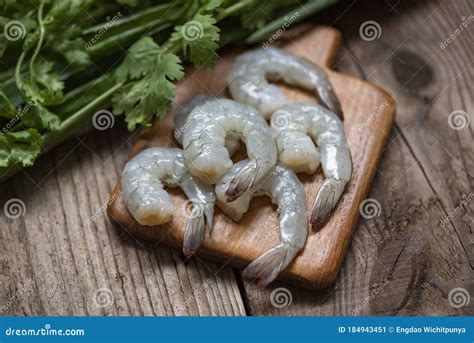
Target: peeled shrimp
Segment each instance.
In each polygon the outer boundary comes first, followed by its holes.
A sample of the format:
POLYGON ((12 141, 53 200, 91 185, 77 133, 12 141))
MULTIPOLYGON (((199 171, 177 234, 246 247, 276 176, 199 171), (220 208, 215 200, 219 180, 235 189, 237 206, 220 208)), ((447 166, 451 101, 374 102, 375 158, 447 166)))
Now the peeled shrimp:
POLYGON ((240 138, 245 143, 249 159, 232 178, 225 193, 227 201, 232 202, 246 192, 251 192, 254 187, 258 186, 263 179, 275 165, 277 160, 277 152, 275 140, 272 131, 261 114, 251 107, 228 99, 214 99, 197 106, 192 110, 184 124, 186 128, 183 133, 182 141, 185 161, 190 173, 196 176, 208 184, 214 184, 229 170, 233 163, 226 147, 226 138, 231 134, 240 138))
POLYGON ((228 87, 233 98, 238 101, 254 107, 268 119, 273 112, 284 106, 287 102, 287 98, 277 86, 271 84, 266 80, 275 81, 281 79, 286 83, 314 91, 315 95, 321 104, 335 113, 342 119, 343 115, 339 101, 323 69, 303 58, 277 48, 267 48, 247 52, 238 56, 234 65, 228 75, 228 87))
POLYGON ((122 173, 122 186, 123 196, 127 207, 132 215, 139 224, 151 226, 164 224, 170 220, 174 211, 172 202, 168 194, 162 187, 180 187, 193 204, 187 209, 183 209, 183 211, 189 210, 189 216, 186 225, 183 247, 183 251, 186 256, 190 256, 198 249, 202 242, 206 224, 210 235, 213 225, 215 194, 212 187, 203 183, 188 173, 185 167, 182 150, 177 148, 152 147, 144 150, 134 157, 126 164, 122 173))
POLYGON ((325 178, 323 184, 318 192, 312 209, 311 222, 314 228, 321 227, 329 218, 352 175, 352 162, 342 123, 334 113, 319 105, 300 103, 293 103, 287 105, 272 115, 271 124, 272 128, 276 134, 276 138, 280 161, 291 169, 311 173, 315 172, 320 160, 325 178), (309 137, 315 141, 319 150, 319 154, 313 143, 309 137))
MULTIPOLYGON (((189 101, 184 104, 180 108, 176 113, 174 117, 174 122, 175 126, 174 133, 174 137, 182 147, 182 140, 183 134, 186 128, 186 121, 189 115, 193 109, 197 106, 202 105, 206 102, 211 100, 222 99, 224 98, 206 94, 202 94, 196 96, 189 101)), ((225 145, 231 157, 240 147, 240 138, 236 133, 232 132, 228 132, 225 139, 225 145)), ((203 107, 201 109, 203 110, 207 107, 203 107)))
POLYGON ((248 162, 240 161, 233 166, 228 174, 223 177, 216 186, 217 203, 224 213, 237 222, 248 209, 252 196, 263 195, 269 196, 278 207, 279 217, 280 243, 269 249, 247 266, 243 273, 245 277, 259 279, 258 285, 264 287, 274 280, 293 260, 298 252, 305 246, 308 230, 307 216, 306 212, 307 206, 306 197, 303 186, 293 171, 278 163, 259 188, 252 194, 247 194, 230 203, 225 200, 225 191, 234 174, 248 162))

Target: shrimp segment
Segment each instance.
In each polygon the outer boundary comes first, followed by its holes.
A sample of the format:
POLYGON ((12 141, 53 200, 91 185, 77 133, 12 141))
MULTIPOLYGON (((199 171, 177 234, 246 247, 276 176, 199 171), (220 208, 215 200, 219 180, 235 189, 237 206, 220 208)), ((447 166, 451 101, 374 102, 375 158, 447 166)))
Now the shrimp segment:
POLYGON ((278 206, 279 215, 280 243, 269 249, 247 266, 243 273, 246 278, 257 278, 259 286, 264 287, 273 281, 278 275, 283 270, 292 262, 296 255, 304 246, 306 241, 308 230, 306 197, 303 186, 293 171, 278 162, 274 168, 261 185, 254 193, 245 195, 230 203, 226 201, 225 190, 238 170, 247 164, 245 160, 237 163, 231 168, 230 172, 223 177, 216 186, 217 203, 224 213, 236 221, 240 220, 242 216, 248 209, 252 197, 265 194, 278 206))
POLYGON ((241 166, 240 170, 234 174, 228 185, 226 192, 226 199, 230 202, 235 200, 260 183, 277 162, 276 144, 272 131, 262 116, 252 107, 227 99, 215 99, 196 106, 189 115, 185 123, 186 128, 183 133, 183 144, 185 161, 190 173, 196 176, 207 184, 215 184, 229 170, 233 163, 226 147, 226 139, 230 133, 233 138, 238 137, 245 143, 249 159, 246 164, 241 166))
POLYGON ((215 194, 212 187, 203 183, 188 173, 185 167, 182 150, 177 148, 152 147, 144 150, 134 157, 126 164, 122 173, 122 188, 124 200, 131 214, 139 224, 148 226, 161 225, 169 221, 173 214, 174 209, 168 193, 164 190, 164 186, 181 188, 189 199, 192 205, 190 209, 183 209, 183 213, 190 212, 187 222, 183 246, 183 251, 186 256, 190 256, 198 249, 202 242, 206 225, 210 234, 213 224, 215 194))
POLYGON ((318 192, 312 209, 311 222, 314 228, 318 228, 325 224, 338 202, 352 174, 352 161, 342 124, 335 114, 325 108, 315 104, 293 103, 285 106, 273 114, 271 124, 276 136, 280 160, 284 164, 291 169, 311 173, 315 171, 314 164, 310 166, 301 161, 303 154, 298 157, 290 156, 293 151, 304 151, 311 156, 313 147, 307 145, 307 140, 301 145, 299 139, 303 133, 310 136, 318 146, 322 168, 326 179, 318 192), (286 116, 287 126, 276 125, 275 116, 286 116))
POLYGON ((268 119, 273 112, 284 106, 287 102, 287 98, 279 88, 267 82, 282 80, 288 84, 297 86, 314 91, 316 97, 322 105, 338 115, 342 121, 343 115, 339 101, 324 70, 305 59, 277 48, 269 48, 250 51, 239 55, 228 76, 228 87, 233 98, 238 101, 254 107, 268 119))

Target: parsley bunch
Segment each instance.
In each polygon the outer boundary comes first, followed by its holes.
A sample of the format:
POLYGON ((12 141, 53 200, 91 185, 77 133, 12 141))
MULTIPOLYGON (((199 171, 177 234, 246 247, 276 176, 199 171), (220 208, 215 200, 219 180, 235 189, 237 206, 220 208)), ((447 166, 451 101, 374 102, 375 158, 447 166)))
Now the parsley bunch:
POLYGON ((335 2, 335 0, 282 0, 278 1, 238 0, 182 0, 164 1, 142 0, 0 0, 0 105, 0 183, 20 168, 32 166, 38 157, 72 135, 82 127, 90 122, 97 111, 110 107, 115 115, 123 115, 129 130, 134 130, 139 126, 149 126, 154 118, 164 116, 174 97, 175 81, 184 78, 183 63, 187 62, 212 69, 218 57, 217 52, 221 46, 240 40, 255 43, 261 42, 278 30, 291 15, 296 18, 295 22, 335 2))

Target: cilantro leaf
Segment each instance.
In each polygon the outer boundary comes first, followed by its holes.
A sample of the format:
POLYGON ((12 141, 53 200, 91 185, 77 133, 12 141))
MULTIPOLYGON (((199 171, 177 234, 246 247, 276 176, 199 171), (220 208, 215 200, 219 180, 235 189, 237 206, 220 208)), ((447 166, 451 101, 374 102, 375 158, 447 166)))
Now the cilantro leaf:
POLYGON ((144 37, 138 41, 129 49, 125 58, 121 65, 117 68, 115 75, 117 80, 122 82, 131 79, 137 79, 148 74, 153 70, 155 61, 161 50, 159 46, 155 43, 151 37, 144 37))
POLYGON ((14 117, 16 113, 16 109, 15 108, 8 97, 5 95, 3 91, 0 91, 0 117, 10 119, 14 117))
POLYGON ((193 64, 206 67, 213 67, 218 56, 216 52, 218 45, 220 29, 214 25, 216 21, 211 15, 198 13, 189 21, 182 25, 176 27, 170 39, 171 41, 180 43, 183 51, 185 55, 193 64))
POLYGON ((42 151, 40 143, 41 137, 38 131, 32 128, 23 131, 0 133, 0 167, 9 167, 15 164, 18 164, 23 167, 32 166, 35 160, 42 151))
POLYGON ((21 122, 24 126, 41 130, 50 130, 55 131, 60 128, 61 121, 59 117, 55 114, 50 111, 45 107, 38 103, 31 107, 21 118, 21 122))
POLYGON ((40 103, 46 105, 58 104, 62 102, 64 97, 62 91, 64 87, 64 83, 58 79, 60 78, 56 73, 52 71, 53 63, 42 60, 33 64, 33 73, 30 77, 30 79, 24 80, 20 83, 20 88, 26 99, 28 101, 35 103, 40 103))
POLYGON ((89 55, 85 48, 85 42, 83 38, 79 37, 82 31, 78 25, 69 25, 65 28, 61 24, 62 31, 57 29, 53 31, 48 31, 47 38, 48 41, 56 41, 57 43, 52 46, 52 50, 63 55, 67 62, 73 66, 81 68, 87 66, 91 63, 89 55))
POLYGON ((144 37, 133 46, 131 47, 127 56, 122 64, 118 69, 115 77, 120 81, 133 80, 125 84, 112 100, 113 104, 113 112, 117 115, 125 113, 125 119, 128 125, 128 130, 134 130, 137 125, 149 126, 151 121, 155 116, 162 117, 166 114, 166 110, 170 106, 173 99, 175 86, 173 81, 181 79, 184 75, 180 59, 175 54, 163 52, 157 44, 150 37, 144 37))

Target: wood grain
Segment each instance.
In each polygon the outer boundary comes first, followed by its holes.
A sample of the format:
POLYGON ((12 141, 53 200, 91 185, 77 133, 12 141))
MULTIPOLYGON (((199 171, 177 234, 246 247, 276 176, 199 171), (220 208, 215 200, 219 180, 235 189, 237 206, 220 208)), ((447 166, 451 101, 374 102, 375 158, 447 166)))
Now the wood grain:
MULTIPOLYGON (((337 30, 327 27, 313 27, 296 39, 285 44, 283 48, 302 56, 328 69, 329 76, 341 101, 346 119, 344 124, 353 160, 353 174, 352 179, 334 214, 324 228, 315 233, 310 232, 305 248, 281 275, 285 279, 301 287, 312 288, 326 287, 334 282, 340 270, 354 228, 359 217, 359 205, 368 192, 385 139, 393 121, 394 103, 391 97, 383 90, 351 76, 329 71, 340 45, 341 35, 337 30), (353 94, 359 94, 356 102, 353 94)), ((239 223, 235 223, 219 212, 216 215, 212 236, 204 241, 197 255, 239 267, 245 266, 270 247, 277 243, 279 238, 278 221, 273 215, 274 209, 267 198, 258 198, 253 201, 251 209, 239 223)), ((172 191, 172 198, 176 209, 174 218, 162 227, 145 227, 138 225, 128 211, 121 196, 120 182, 115 189, 108 210, 109 216, 123 227, 135 234, 177 247, 181 245, 188 213, 184 209, 187 203, 184 195, 179 191, 172 191)), ((172 112, 187 100, 200 93, 225 94, 225 76, 239 50, 223 54, 214 70, 188 70, 188 77, 178 86, 176 100, 172 112)), ((172 144, 172 113, 164 120, 157 120, 151 129, 144 132, 133 149, 132 155, 147 147, 158 145, 165 146, 172 144)), ((318 173, 305 181, 305 188, 309 201, 308 208, 309 212, 316 193, 322 183, 322 174, 318 173)), ((283 88, 292 101, 315 101, 311 95, 299 89, 283 88)))
POLYGON ((12 198, 17 198, 24 202, 26 210, 23 217, 11 219, 2 214, 0 221, 0 245, 2 253, 0 259, 0 315, 245 315, 245 310, 237 283, 232 269, 197 259, 185 265, 175 250, 141 241, 128 233, 118 234, 105 214, 106 204, 117 175, 125 162, 133 137, 127 133, 125 127, 119 125, 111 130, 96 132, 70 140, 41 159, 34 168, 14 177, 8 184, 2 185, 1 204, 12 198))
POLYGON ((440 49, 440 45, 462 22, 462 17, 474 12, 474 7, 471 1, 430 1, 408 2, 388 2, 358 1, 351 7, 352 2, 348 1, 317 17, 318 22, 334 24, 334 17, 338 19, 336 24, 344 33, 345 41, 335 66, 339 70, 358 76, 385 87, 393 94, 397 102, 397 116, 368 197, 377 200, 381 205, 381 215, 371 219, 362 218, 355 233, 340 275, 333 286, 320 292, 306 291, 292 285, 279 283, 266 290, 257 289, 252 282, 244 282, 250 313, 257 315, 474 315, 474 275, 472 254, 474 201, 461 204, 464 195, 474 193, 472 176, 474 168, 472 115, 474 111, 472 87, 474 80, 472 58, 474 51, 472 30, 466 30, 445 50, 440 49), (465 110, 471 117, 471 127, 454 132, 448 125, 448 115, 452 110, 465 110), (368 42, 359 37, 360 24, 373 19, 382 27, 380 39, 368 42), (277 308, 271 304, 271 294, 277 287, 285 287, 292 295, 292 303, 283 308, 277 308), (459 308, 450 305, 450 291, 463 287, 470 295, 470 302, 459 308), (445 226, 441 222, 457 209, 456 214, 445 226))
POLYGON ((84 136, 83 146, 74 138, 50 153, 25 174, 20 174, 1 186, 0 206, 13 197, 22 199, 26 205, 25 217, 13 220, 0 214, 0 315, 104 314, 209 315, 239 315, 246 314, 261 315, 379 315, 383 314, 452 315, 474 315, 474 276, 472 252, 474 201, 459 207, 463 193, 473 192, 473 94, 473 23, 443 51, 439 46, 461 23, 461 17, 474 13, 473 1, 399 1, 345 0, 309 21, 308 25, 320 24, 335 25, 343 32, 344 43, 334 66, 338 71, 364 78, 389 89, 397 99, 397 121, 389 136, 368 197, 379 200, 382 210, 377 218, 360 220, 338 278, 331 287, 318 291, 306 291, 295 285, 279 282, 264 290, 257 289, 252 282, 244 280, 244 287, 237 272, 206 260, 183 264, 175 250, 162 245, 156 247, 129 234, 118 235, 103 211, 113 186, 128 156, 134 137, 127 134, 118 117, 113 129, 84 136), (463 109, 471 115, 471 125, 468 130, 452 131, 447 125, 447 116, 453 109, 463 109), (381 26, 382 34, 378 40, 366 43, 359 35, 360 24, 373 19, 381 26), (113 290, 115 300, 109 307, 97 308, 93 302, 93 293, 102 286, 113 290), (467 306, 455 308, 449 304, 449 292, 459 286, 469 291, 471 300, 467 306), (279 309, 272 305, 271 294, 277 287, 284 287, 292 293, 292 303, 279 309), (440 221, 456 208, 460 209, 448 225, 441 228, 440 221), (407 58, 399 50, 407 50, 419 58, 407 58), (94 216, 92 229, 86 227, 94 216), (401 87, 409 78, 410 87, 401 87), (415 73, 428 60, 427 67, 415 73), (432 137, 441 139, 433 145, 432 137))

